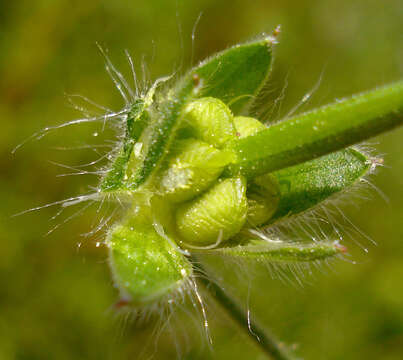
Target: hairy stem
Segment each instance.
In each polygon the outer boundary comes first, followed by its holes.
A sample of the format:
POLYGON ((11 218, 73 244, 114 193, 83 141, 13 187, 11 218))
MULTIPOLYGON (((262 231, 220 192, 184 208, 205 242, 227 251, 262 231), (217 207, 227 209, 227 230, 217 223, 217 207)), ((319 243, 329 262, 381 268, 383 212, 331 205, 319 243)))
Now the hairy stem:
MULTIPOLYGON (((203 276, 199 276, 199 281, 209 293, 221 306, 234 321, 238 324, 240 329, 248 336, 250 340, 256 344, 270 359, 279 360, 291 360, 295 358, 290 355, 285 346, 278 342, 274 335, 264 329, 246 314, 244 310, 228 295, 224 292, 220 286, 209 277, 203 276)), ((193 262, 196 272, 201 275, 205 275, 206 271, 193 254, 193 262)))
POLYGON ((348 98, 277 123, 255 134, 238 140, 233 143, 231 147, 238 159, 227 170, 230 174, 240 172, 249 178, 262 174, 287 167, 313 159, 365 140, 403 124, 403 81, 396 83, 348 98))

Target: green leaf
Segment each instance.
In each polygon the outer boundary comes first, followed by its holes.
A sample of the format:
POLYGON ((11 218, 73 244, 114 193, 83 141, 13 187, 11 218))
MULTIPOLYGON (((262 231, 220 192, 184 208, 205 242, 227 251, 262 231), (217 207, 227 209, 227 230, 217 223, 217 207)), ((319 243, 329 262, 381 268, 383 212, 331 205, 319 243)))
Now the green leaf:
POLYGON ((134 190, 147 181, 149 177, 159 165, 165 154, 169 153, 175 135, 180 126, 181 115, 184 105, 193 100, 204 97, 216 97, 231 107, 232 111, 238 111, 245 107, 252 98, 256 95, 263 85, 270 71, 272 38, 265 39, 236 46, 215 55, 194 68, 178 82, 176 86, 166 95, 160 94, 154 108, 151 122, 142 142, 144 148, 142 158, 131 160, 129 167, 130 171, 127 188, 134 190))
POLYGON ((306 243, 284 242, 278 240, 271 242, 263 240, 252 240, 248 245, 239 245, 231 247, 224 247, 213 250, 209 250, 209 252, 241 259, 248 259, 256 261, 267 261, 280 263, 284 262, 288 263, 293 262, 309 262, 317 260, 322 260, 334 257, 343 253, 347 250, 336 242, 329 242, 325 241, 307 244, 306 243))
POLYGON ((236 163, 229 167, 227 174, 235 174, 240 172, 249 178, 307 161, 367 139, 403 124, 403 81, 394 84, 370 91, 305 113, 271 126, 253 135, 233 141, 232 148, 237 158, 236 163))
POLYGON ((134 306, 147 304, 161 300, 174 297, 187 283, 192 274, 192 266, 188 260, 168 238, 157 233, 150 221, 144 221, 137 215, 114 227, 108 235, 107 244, 110 250, 109 261, 115 282, 120 290, 123 300, 130 302, 134 306))

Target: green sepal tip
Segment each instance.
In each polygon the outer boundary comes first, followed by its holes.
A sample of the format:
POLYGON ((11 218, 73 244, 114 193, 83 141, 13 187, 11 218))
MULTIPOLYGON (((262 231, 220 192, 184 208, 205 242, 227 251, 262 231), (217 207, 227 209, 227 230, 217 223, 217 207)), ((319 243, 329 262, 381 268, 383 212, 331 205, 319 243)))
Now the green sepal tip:
POLYGON ((272 58, 272 50, 274 41, 273 37, 267 37, 265 38, 234 46, 216 54, 193 69, 189 73, 184 79, 184 83, 192 82, 197 84, 196 90, 197 98, 208 97, 218 98, 228 106, 234 114, 238 114, 253 101, 267 80, 271 70, 272 58))
POLYGON ((143 131, 149 122, 150 120, 149 114, 146 110, 147 106, 144 99, 137 99, 131 106, 130 110, 127 116, 125 133, 123 142, 118 151, 116 156, 113 161, 110 169, 102 180, 100 186, 100 190, 103 192, 109 192, 118 190, 124 187, 125 177, 128 163, 133 151, 134 146, 139 140, 143 131))

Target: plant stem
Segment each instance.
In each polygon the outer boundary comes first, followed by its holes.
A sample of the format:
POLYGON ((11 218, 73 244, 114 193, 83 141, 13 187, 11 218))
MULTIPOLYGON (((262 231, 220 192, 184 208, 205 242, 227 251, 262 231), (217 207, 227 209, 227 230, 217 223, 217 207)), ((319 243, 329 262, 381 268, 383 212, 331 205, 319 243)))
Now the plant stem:
POLYGON ((194 255, 192 257, 193 263, 197 273, 201 274, 198 280, 216 301, 239 326, 240 329, 267 355, 272 359, 279 360, 291 360, 295 358, 290 355, 284 345, 278 342, 272 334, 263 328, 247 315, 243 309, 228 295, 224 292, 220 286, 209 277, 205 277, 206 271, 194 255))
POLYGON ((396 83, 351 97, 296 116, 273 125, 253 135, 235 141, 231 146, 237 159, 227 170, 227 175, 235 174, 240 172, 248 177, 252 177, 307 161, 360 142, 403 124, 403 80, 396 83))

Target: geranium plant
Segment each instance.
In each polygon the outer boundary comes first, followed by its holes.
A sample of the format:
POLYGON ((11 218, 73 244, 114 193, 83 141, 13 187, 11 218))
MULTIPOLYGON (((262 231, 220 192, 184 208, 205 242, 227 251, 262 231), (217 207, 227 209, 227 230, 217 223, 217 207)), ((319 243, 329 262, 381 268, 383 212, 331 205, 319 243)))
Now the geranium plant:
MULTIPOLYGON (((214 281, 214 274, 209 275, 198 258, 200 254, 216 254, 227 257, 280 264, 315 262, 344 255, 346 248, 337 241, 312 239, 308 241, 284 237, 272 230, 279 224, 309 211, 351 187, 372 170, 379 161, 350 146, 403 124, 403 83, 399 82, 367 92, 273 123, 265 124, 249 112, 270 75, 274 35, 227 49, 202 62, 179 79, 160 79, 144 94, 136 94, 122 111, 104 116, 121 123, 122 138, 93 198, 117 199, 126 205, 126 214, 108 232, 105 242, 109 249, 109 262, 114 280, 120 291, 120 305, 129 308, 150 308, 165 303, 178 301, 186 291, 197 290, 200 285, 227 310, 230 316, 244 327, 248 335, 269 355, 276 359, 291 359, 292 355, 255 322, 250 324, 250 332, 246 329, 247 315, 214 281)), ((130 99, 130 90, 110 63, 109 68, 125 98, 130 99)))

